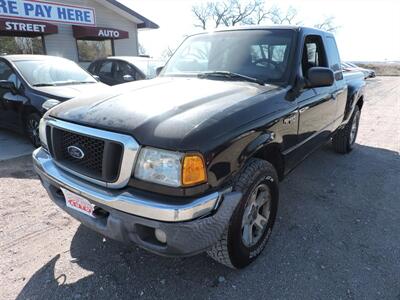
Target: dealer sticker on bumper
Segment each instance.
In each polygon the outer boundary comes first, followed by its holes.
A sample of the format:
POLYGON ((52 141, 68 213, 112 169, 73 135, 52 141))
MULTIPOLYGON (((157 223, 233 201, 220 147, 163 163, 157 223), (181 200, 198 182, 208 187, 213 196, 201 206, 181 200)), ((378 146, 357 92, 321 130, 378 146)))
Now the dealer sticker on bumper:
POLYGON ((92 204, 86 199, 80 196, 65 189, 61 188, 62 191, 65 197, 67 207, 71 208, 87 215, 94 218, 95 217, 93 214, 94 209, 94 205, 92 204))

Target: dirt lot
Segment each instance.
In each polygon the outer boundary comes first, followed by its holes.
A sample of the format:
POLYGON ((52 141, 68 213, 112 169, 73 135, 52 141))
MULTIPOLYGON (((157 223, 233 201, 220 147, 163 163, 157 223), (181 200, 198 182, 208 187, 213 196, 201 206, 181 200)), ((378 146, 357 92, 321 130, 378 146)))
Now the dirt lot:
POLYGON ((357 63, 358 66, 369 69, 373 69, 378 76, 400 76, 400 63, 398 62, 369 62, 367 63, 357 63))
POLYGON ((343 156, 334 153, 329 145, 314 153, 281 183, 281 198, 278 221, 266 250, 254 264, 242 271, 231 270, 215 263, 205 255, 182 259, 169 259, 156 256, 139 249, 108 240, 86 229, 52 204, 33 172, 30 157, 26 157, 0 162, 0 252, 1 256, 0 275, 0 299, 27 299, 136 298, 241 299, 245 298, 264 299, 400 299, 400 117, 400 77, 383 78, 379 77, 369 82, 368 99, 363 109, 357 148, 350 154, 343 156))

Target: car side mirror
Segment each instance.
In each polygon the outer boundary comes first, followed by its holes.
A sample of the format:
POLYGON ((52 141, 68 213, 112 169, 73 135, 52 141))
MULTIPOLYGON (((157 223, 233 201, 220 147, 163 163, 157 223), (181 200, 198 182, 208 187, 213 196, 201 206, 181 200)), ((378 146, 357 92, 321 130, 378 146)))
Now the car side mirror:
POLYGON ((16 93, 17 91, 16 87, 14 83, 15 82, 4 80, 0 80, 0 88, 4 89, 9 90, 13 93, 16 93))
POLYGON ((134 81, 134 79, 131 75, 127 74, 128 75, 124 75, 123 78, 124 81, 129 82, 134 81))
POLYGON ((156 76, 158 76, 161 72, 163 70, 164 66, 160 66, 162 67, 157 67, 156 70, 156 76))
POLYGON ((92 75, 92 76, 96 81, 100 81, 100 77, 97 75, 92 75))
POLYGON ((322 67, 313 67, 308 70, 307 79, 308 79, 307 86, 311 88, 316 87, 320 87, 329 86, 333 85, 334 81, 334 73, 330 68, 322 67))

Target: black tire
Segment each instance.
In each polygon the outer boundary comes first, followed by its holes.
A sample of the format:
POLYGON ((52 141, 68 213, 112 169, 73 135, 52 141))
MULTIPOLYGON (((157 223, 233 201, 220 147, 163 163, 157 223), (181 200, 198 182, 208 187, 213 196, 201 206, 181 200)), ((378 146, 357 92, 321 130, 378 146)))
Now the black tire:
POLYGON ((357 136, 361 111, 357 105, 356 106, 353 113, 350 119, 347 124, 343 128, 338 130, 334 135, 332 139, 332 144, 335 151, 339 153, 344 154, 349 153, 353 149, 357 136))
POLYGON ((35 113, 31 113, 26 117, 25 122, 25 132, 33 146, 36 148, 40 147, 41 143, 40 144, 39 131, 39 126, 40 120, 41 118, 39 114, 35 113))
MULTIPOLYGON (((234 184, 233 190, 241 192, 243 196, 235 210, 230 220, 228 227, 220 240, 210 249, 207 252, 213 259, 229 267, 236 269, 240 269, 245 267, 255 260, 265 247, 269 239, 276 217, 278 205, 279 193, 277 172, 269 162, 259 159, 251 159, 238 176, 234 184), (268 206, 270 210, 268 215, 269 217, 263 221, 265 229, 259 229, 257 240, 254 245, 247 245, 243 237, 244 233, 243 223, 252 215, 259 215, 262 208, 255 208, 256 214, 251 208, 249 211, 249 205, 255 190, 260 191, 259 186, 264 187, 263 193, 268 190, 270 197, 268 206)), ((255 228, 251 230, 252 234, 251 241, 253 237, 253 230, 258 229, 257 225, 251 225, 255 228)))

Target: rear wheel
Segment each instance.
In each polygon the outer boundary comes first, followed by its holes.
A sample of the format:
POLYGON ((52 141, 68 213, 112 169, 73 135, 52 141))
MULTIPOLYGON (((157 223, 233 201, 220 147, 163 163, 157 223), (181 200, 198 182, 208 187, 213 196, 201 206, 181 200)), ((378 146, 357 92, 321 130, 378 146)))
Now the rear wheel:
POLYGON ((273 166, 269 163, 260 159, 251 159, 245 168, 240 174, 234 185, 234 190, 241 192, 243 196, 232 216, 228 227, 222 237, 207 253, 215 260, 232 268, 242 268, 248 265, 255 260, 265 247, 268 240, 275 221, 277 211, 279 194, 278 189, 278 176, 273 166))
POLYGON ((39 132, 39 126, 40 120, 41 118, 39 114, 35 113, 32 113, 27 116, 25 123, 26 134, 33 145, 35 147, 39 147, 40 145, 39 132))
POLYGON ((354 110, 353 114, 351 118, 344 128, 338 130, 335 134, 332 139, 332 143, 334 148, 336 152, 344 154, 350 152, 353 148, 357 137, 361 111, 357 105, 354 110))

